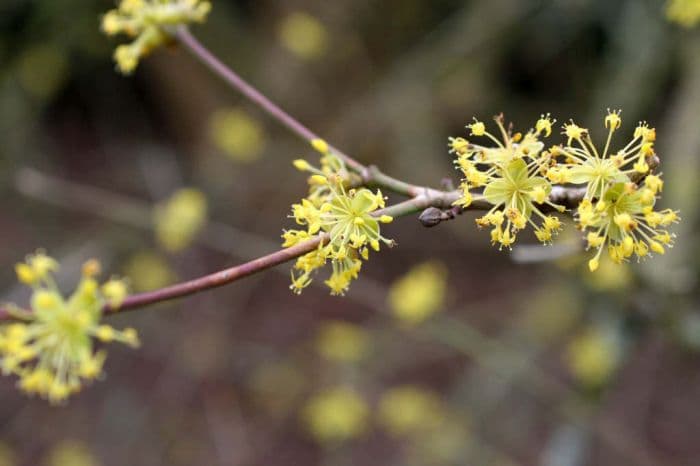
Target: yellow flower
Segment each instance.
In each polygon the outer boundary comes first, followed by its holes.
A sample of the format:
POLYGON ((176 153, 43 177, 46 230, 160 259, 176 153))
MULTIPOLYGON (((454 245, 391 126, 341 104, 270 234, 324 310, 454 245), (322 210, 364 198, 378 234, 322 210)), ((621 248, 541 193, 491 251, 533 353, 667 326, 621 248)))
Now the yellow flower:
POLYGON ((116 48, 114 58, 120 71, 125 74, 133 72, 141 58, 149 54, 154 49, 171 41, 171 28, 180 25, 204 21, 211 8, 211 3, 203 0, 122 0, 118 8, 108 11, 102 19, 102 31, 110 36, 122 33, 134 40, 127 45, 122 45, 116 48))
POLYGON ((539 135, 550 136, 553 121, 549 114, 541 116, 534 128, 523 136, 520 132, 514 135, 505 128, 502 115, 494 118, 502 139, 486 131, 484 123, 477 122, 469 126, 475 136, 485 136, 494 143, 496 147, 488 147, 452 138, 450 141, 451 151, 457 155, 455 164, 464 176, 461 186, 463 195, 455 204, 467 208, 473 199, 472 189, 484 187, 482 193, 476 195, 492 204, 493 208, 476 221, 479 227, 492 226, 491 235, 492 242, 509 248, 515 241, 518 232, 530 225, 534 227, 537 238, 544 243, 550 242, 552 237, 560 228, 559 221, 543 212, 541 208, 545 206, 561 211, 563 207, 552 204, 548 199, 551 188, 550 181, 540 175, 546 170, 549 159, 542 152, 544 145, 539 140, 539 135))
POLYGON ((133 328, 119 331, 100 323, 102 308, 105 304, 119 305, 126 296, 126 284, 120 280, 110 279, 101 289, 94 277, 99 267, 94 260, 89 262, 83 267, 83 276, 72 295, 64 299, 54 282, 53 273, 58 267, 57 262, 42 253, 28 257, 25 266, 31 269, 37 279, 32 282, 31 312, 13 305, 9 306, 10 311, 18 321, 0 328, 0 367, 4 374, 18 375, 20 389, 29 394, 37 394, 53 403, 62 402, 70 395, 79 391, 84 384, 100 376, 106 355, 104 351, 94 352, 93 337, 104 342, 118 341, 133 347, 139 346, 138 338, 133 328))
POLYGON ((671 0, 667 2, 666 12, 667 18, 671 21, 676 22, 685 27, 691 27, 696 25, 700 20, 700 0, 671 0))
POLYGON ((284 247, 290 247, 321 232, 328 233, 331 239, 327 244, 297 259, 292 276, 291 288, 295 293, 299 293, 312 282, 311 274, 330 261, 332 268, 331 276, 324 282, 330 289, 332 295, 341 295, 346 292, 352 280, 358 277, 363 260, 368 260, 370 250, 379 251, 382 243, 392 247, 393 241, 381 235, 380 224, 389 223, 394 219, 386 215, 378 215, 374 212, 385 207, 385 199, 380 191, 373 192, 365 188, 347 190, 345 186, 347 172, 342 161, 330 152, 326 143, 321 140, 314 140, 311 144, 323 154, 321 169, 316 168, 302 160, 295 161, 294 165, 310 172, 310 194, 298 204, 292 205, 292 218, 306 230, 288 230, 283 233, 284 247))
POLYGON ((352 389, 345 387, 335 387, 317 394, 309 400, 303 412, 303 417, 310 433, 320 442, 339 442, 348 440, 359 436, 366 431, 369 412, 366 402, 352 389))
POLYGON ((425 432, 435 428, 444 422, 446 416, 442 402, 436 394, 416 386, 407 385, 392 388, 385 392, 380 399, 378 413, 381 424, 393 435, 404 435, 425 432))
POLYGON ((415 325, 421 323, 440 310, 444 304, 447 287, 447 275, 446 268, 443 264, 436 262, 426 262, 415 266, 405 275, 392 284, 388 297, 390 307, 395 317, 402 323, 408 325, 415 325))
POLYGON ((15 466, 19 465, 18 457, 14 450, 9 443, 3 442, 0 441, 0 466, 15 466))
POLYGON ((207 199, 201 191, 191 188, 184 188, 173 193, 171 197, 156 206, 153 213, 153 217, 156 238, 163 248, 172 252, 180 251, 188 247, 207 222, 207 199))
POLYGON ((321 324, 316 339, 316 347, 319 354, 326 359, 341 362, 356 362, 362 359, 367 355, 369 347, 369 337, 362 327, 352 324, 340 321, 332 321, 321 324))
POLYGON ((209 132, 211 141, 221 150, 233 160, 244 163, 252 162, 258 159, 265 147, 265 136, 263 128, 258 121, 253 118, 246 112, 240 109, 234 109, 219 110, 212 115, 209 121, 209 132))
POLYGON ((302 59, 311 60, 319 58, 325 54, 328 48, 328 33, 324 25, 316 18, 304 12, 294 12, 287 16, 280 25, 278 35, 283 46, 302 59))
POLYGON ((124 266, 123 271, 125 276, 128 277, 133 288, 137 291, 151 291, 172 284, 175 280, 175 274, 165 259, 160 255, 154 252, 148 251, 143 251, 137 253, 130 257, 124 266))
POLYGON ((590 327, 574 338, 568 345, 566 356, 566 360, 573 376, 582 384, 591 388, 595 388, 605 383, 614 372, 617 367, 620 356, 620 348, 613 336, 597 327, 590 327))

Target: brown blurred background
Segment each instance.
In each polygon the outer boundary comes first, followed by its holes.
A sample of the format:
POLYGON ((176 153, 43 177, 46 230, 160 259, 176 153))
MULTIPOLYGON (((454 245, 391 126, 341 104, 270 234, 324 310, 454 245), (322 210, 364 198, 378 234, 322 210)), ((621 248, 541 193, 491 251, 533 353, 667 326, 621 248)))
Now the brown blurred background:
MULTIPOLYGON (((665 20, 664 2, 649 0, 344 0, 216 1, 207 24, 192 29, 202 42, 284 108, 346 152, 410 182, 438 186, 445 177, 458 181, 446 148, 447 136, 467 135, 464 127, 474 115, 486 120, 501 111, 522 130, 532 126, 541 113, 551 112, 561 123, 572 117, 602 139, 605 108, 623 108, 623 129, 615 140, 623 146, 639 119, 655 126, 665 179, 664 206, 682 210, 676 247, 660 259, 624 267, 605 266, 590 276, 574 232, 565 232, 557 247, 517 248, 511 255, 488 246, 488 233, 476 230, 471 213, 433 229, 424 229, 415 218, 398 219, 383 230, 400 245, 373 256, 345 298, 331 297, 323 287, 310 287, 300 297, 290 293, 288 265, 216 291, 110 319, 115 326, 134 325, 143 337, 142 349, 110 348, 106 377, 60 408, 18 394, 10 377, 0 381, 0 465, 70 466, 111 465, 383 465, 700 465, 700 317, 698 313, 697 178, 700 162, 700 30, 684 29, 665 20)), ((0 222, 3 299, 24 302, 28 293, 16 285, 12 265, 40 246, 62 261, 62 283, 70 290, 82 260, 97 256, 109 272, 128 276, 136 291, 195 276, 278 249, 291 203, 305 195, 305 178, 290 166, 293 158, 315 158, 309 147, 228 88, 181 50, 162 50, 145 60, 132 78, 116 74, 110 55, 117 42, 99 34, 99 17, 115 3, 99 0, 3 0, 0 5, 0 222), (208 224, 191 240, 169 242, 152 210, 183 188, 197 189, 206 198, 208 224)))

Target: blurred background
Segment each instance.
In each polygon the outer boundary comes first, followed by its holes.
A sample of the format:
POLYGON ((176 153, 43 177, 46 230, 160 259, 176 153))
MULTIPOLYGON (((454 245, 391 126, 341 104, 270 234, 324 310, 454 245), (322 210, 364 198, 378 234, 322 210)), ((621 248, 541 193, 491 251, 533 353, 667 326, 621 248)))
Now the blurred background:
MULTIPOLYGON (((488 233, 475 229, 473 213, 428 230, 414 218, 400 218, 383 230, 400 246, 373 256, 345 298, 330 297, 325 287, 310 287, 299 297, 289 291, 289 264, 212 292, 109 319, 114 326, 136 326, 144 343, 139 351, 111 346, 105 378, 59 408, 19 395, 10 377, 0 379, 0 465, 94 466, 101 465, 544 465, 700 465, 700 315, 698 311, 698 174, 700 167, 700 32, 667 22, 664 2, 652 0, 334 0, 215 0, 209 22, 192 30, 202 42, 284 108, 347 153, 409 182, 437 186, 446 178, 458 181, 446 145, 448 136, 463 136, 473 115, 486 120, 500 111, 521 130, 532 126, 541 113, 551 112, 561 123, 573 117, 601 140, 606 107, 623 109, 623 127, 615 142, 623 146, 640 119, 658 128, 658 151, 666 181, 663 205, 682 211, 676 246, 662 258, 622 267, 604 263, 596 274, 589 274, 575 231, 567 231, 552 248, 522 246, 509 255, 489 246, 488 233)), ((0 5, 0 251, 2 300, 25 303, 29 293, 16 284, 12 265, 40 247, 62 261, 61 283, 69 292, 83 260, 97 256, 108 272, 128 277, 135 291, 151 289, 247 260, 279 248, 282 228, 290 228, 289 206, 307 193, 305 177, 290 166, 296 157, 316 158, 309 147, 228 88, 180 49, 162 50, 145 60, 131 78, 117 74, 110 56, 117 42, 99 34, 99 16, 115 4, 108 0, 3 0, 0 5)))

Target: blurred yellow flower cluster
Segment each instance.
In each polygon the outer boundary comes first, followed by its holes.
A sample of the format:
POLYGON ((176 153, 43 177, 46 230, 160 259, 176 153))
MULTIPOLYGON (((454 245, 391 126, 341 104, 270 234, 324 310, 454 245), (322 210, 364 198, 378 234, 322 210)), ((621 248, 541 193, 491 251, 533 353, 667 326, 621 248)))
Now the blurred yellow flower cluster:
POLYGON ((340 386, 327 389, 313 396, 306 405, 302 415, 309 431, 319 442, 341 442, 357 437, 366 431, 368 425, 369 407, 365 400, 354 390, 347 387, 340 386))
POLYGON ((380 190, 373 192, 366 188, 354 189, 345 188, 347 170, 342 161, 331 152, 327 144, 321 140, 314 140, 313 145, 322 155, 321 168, 314 167, 305 160, 297 160, 293 163, 298 170, 311 173, 309 178, 310 194, 299 203, 292 206, 292 216, 298 225, 304 226, 305 230, 286 230, 282 236, 284 240, 283 247, 290 247, 309 239, 321 232, 329 233, 330 239, 327 244, 321 245, 314 251, 300 257, 293 268, 299 272, 296 276, 292 271, 292 291, 299 293, 312 282, 311 274, 330 261, 332 266, 331 276, 325 282, 333 295, 341 295, 346 292, 352 280, 358 276, 363 260, 369 260, 369 248, 379 252, 381 243, 390 246, 394 243, 380 234, 380 224, 392 222, 392 217, 385 215, 377 216, 373 212, 385 207, 385 200, 380 190))
POLYGON ((410 441, 410 448, 408 455, 415 460, 415 464, 460 464, 459 458, 463 458, 464 448, 469 444, 470 436, 468 423, 463 413, 457 413, 449 409, 437 393, 417 385, 400 385, 386 390, 380 398, 377 413, 379 424, 392 436, 410 441))
POLYGON ((700 0, 670 0, 667 5, 666 13, 669 20, 676 22, 686 27, 691 27, 696 25, 700 20, 700 0))
POLYGON ((483 191, 476 195, 495 206, 476 222, 480 226, 493 226, 492 241, 508 248, 515 241, 517 232, 530 224, 539 240, 547 244, 561 227, 558 218, 544 213, 537 207, 546 205, 561 212, 563 208, 548 201, 553 185, 581 186, 582 198, 577 208, 576 217, 579 229, 585 233, 589 248, 597 249, 589 264, 591 271, 598 269, 601 252, 606 248, 611 259, 618 264, 632 257, 642 258, 654 253, 663 254, 666 246, 672 246, 674 236, 664 228, 680 220, 676 212, 670 209, 655 211, 655 204, 663 188, 661 175, 651 173, 657 162, 654 146, 656 132, 645 123, 640 123, 635 129, 632 140, 617 152, 611 149, 612 136, 622 125, 619 111, 608 111, 603 123, 608 130, 605 146, 599 150, 592 141, 588 129, 579 126, 572 121, 563 126, 566 143, 545 150, 540 138, 550 136, 554 119, 543 115, 525 136, 505 128, 502 116, 495 117, 503 141, 486 131, 485 125, 478 121, 468 126, 473 136, 485 136, 497 146, 487 147, 472 143, 463 138, 450 138, 450 148, 457 158, 455 163, 465 176, 462 185, 464 196, 456 204, 467 207, 473 199, 472 189, 483 187, 483 191), (539 225, 532 221, 533 217, 540 220, 539 225))
POLYGON ((148 54, 154 49, 171 41, 171 33, 165 28, 196 22, 203 22, 211 9, 211 2, 199 0, 121 0, 118 8, 108 11, 104 16, 102 22, 102 29, 104 33, 111 36, 122 33, 134 40, 127 45, 120 45, 115 49, 114 56, 118 68, 123 74, 128 74, 134 71, 140 59, 148 54))
POLYGON ((73 294, 66 298, 62 296, 54 280, 54 274, 59 268, 57 261, 39 251, 15 267, 19 281, 33 288, 30 311, 11 304, 8 308, 17 321, 0 328, 0 367, 4 374, 13 374, 19 377, 19 388, 29 394, 37 394, 53 403, 61 402, 74 393, 78 392, 84 384, 101 376, 106 354, 105 350, 94 352, 93 337, 104 343, 116 341, 135 347, 139 345, 136 331, 130 327, 120 332, 100 322, 103 305, 118 307, 127 296, 127 286, 122 280, 111 279, 100 286, 96 278, 100 271, 99 263, 94 260, 86 262, 83 267, 82 277, 73 294))
POLYGON ((447 270, 443 263, 432 261, 413 266, 407 273, 392 284, 388 297, 389 304, 395 318, 403 324, 410 326, 416 325, 421 323, 443 308, 447 287, 447 270))
POLYGON ((253 162, 259 158, 265 146, 265 136, 262 126, 246 112, 237 108, 216 111, 209 120, 209 131, 211 141, 222 151, 234 161, 245 163, 253 162))
POLYGON ((285 17, 280 25, 278 35, 282 45, 294 54, 303 59, 310 60, 317 59, 324 55, 328 48, 328 33, 323 23, 313 16, 303 12, 294 12, 285 17))
POLYGON ((365 330, 359 326, 350 323, 339 321, 329 321, 321 324, 317 334, 316 345, 319 354, 327 360, 341 362, 356 362, 362 360, 367 354, 369 350, 369 337, 365 330))
POLYGON ((167 199, 156 206, 153 212, 153 219, 156 238, 161 246, 166 250, 172 252, 180 251, 188 247, 206 223, 208 206, 205 195, 200 191, 193 188, 182 188, 174 193, 167 199))
POLYGON ((85 443, 74 440, 65 440, 55 445, 49 452, 46 460, 44 464, 47 466, 98 466, 100 463, 85 443))
POLYGON ((413 385, 404 385, 391 388, 384 393, 380 400, 378 414, 379 420, 389 433, 397 436, 421 433, 435 428, 445 421, 446 415, 441 400, 435 393, 413 385))
POLYGON ((590 326, 575 337, 568 345, 566 359, 570 370, 575 379, 584 386, 590 388, 597 388, 604 384, 614 373, 617 368, 620 357, 620 348, 612 333, 599 326, 590 326))
POLYGON ((456 155, 455 164, 464 176, 462 183, 463 197, 455 203, 465 208, 472 203, 472 188, 484 188, 481 196, 494 207, 476 221, 479 227, 491 227, 491 243, 509 248, 515 241, 518 232, 531 225, 538 239, 544 243, 550 242, 552 238, 562 227, 557 217, 545 214, 542 209, 547 206, 561 212, 564 208, 551 203, 548 198, 552 188, 550 181, 544 175, 549 159, 541 154, 545 145, 539 140, 543 132, 545 137, 550 135, 553 122, 548 116, 544 116, 536 123, 536 128, 523 135, 505 128, 503 116, 494 117, 502 140, 487 131, 484 123, 477 120, 468 126, 472 136, 488 138, 496 147, 489 147, 471 143, 463 138, 450 138, 450 151, 456 155))

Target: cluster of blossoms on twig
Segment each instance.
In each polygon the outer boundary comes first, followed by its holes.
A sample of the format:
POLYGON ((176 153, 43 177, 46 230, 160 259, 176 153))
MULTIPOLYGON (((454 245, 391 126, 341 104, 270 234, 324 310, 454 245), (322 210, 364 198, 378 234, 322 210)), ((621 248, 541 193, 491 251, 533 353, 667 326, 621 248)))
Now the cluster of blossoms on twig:
POLYGON ((211 2, 199 0, 122 0, 117 9, 111 10, 104 15, 102 22, 102 30, 110 36, 122 33, 133 39, 131 43, 119 46, 115 49, 114 56, 118 68, 123 74, 128 74, 134 71, 140 59, 158 47, 171 42, 171 35, 166 28, 196 22, 203 22, 211 9, 211 2))
POLYGON ((674 236, 664 228, 680 220, 676 211, 669 209, 657 211, 655 205, 663 187, 661 175, 652 173, 658 162, 654 149, 656 131, 645 123, 640 123, 635 130, 631 142, 615 152, 611 148, 612 136, 621 126, 620 112, 609 111, 604 121, 608 134, 604 148, 600 150, 594 145, 588 130, 571 121, 562 127, 566 142, 546 149, 541 139, 550 136, 555 120, 544 114, 529 132, 523 135, 505 127, 502 115, 495 118, 502 139, 488 132, 484 123, 476 120, 468 126, 472 136, 489 138, 496 146, 483 146, 459 137, 450 139, 450 149, 457 157, 455 163, 464 176, 461 186, 464 195, 455 204, 466 208, 475 197, 494 205, 486 214, 476 220, 479 227, 492 226, 491 237, 493 244, 509 247, 515 242, 518 232, 531 225, 538 240, 547 244, 562 225, 556 216, 546 214, 544 210, 565 211, 564 207, 550 202, 549 197, 554 184, 571 187, 581 186, 583 194, 575 213, 578 228, 585 233, 588 247, 596 250, 595 256, 588 262, 592 272, 598 268, 600 256, 605 247, 613 262, 620 263, 632 257, 643 258, 652 253, 663 254, 666 247, 672 246, 674 236))
POLYGON ((393 241, 382 236, 380 232, 380 224, 392 222, 392 217, 376 214, 377 210, 385 207, 385 200, 380 190, 373 192, 365 188, 351 188, 348 184, 350 177, 343 161, 331 152, 324 141, 317 139, 312 142, 313 147, 322 154, 320 168, 314 167, 305 160, 299 159, 294 162, 295 167, 301 171, 310 173, 308 181, 310 186, 309 195, 299 203, 292 205, 292 216, 297 224, 306 228, 301 230, 291 229, 283 232, 284 247, 290 247, 321 233, 327 234, 329 238, 326 243, 321 243, 317 249, 298 258, 294 266, 291 289, 298 294, 311 283, 313 272, 331 262, 332 273, 325 283, 334 295, 342 295, 348 288, 352 280, 357 278, 362 265, 362 260, 368 260, 370 248, 379 252, 381 243, 391 246, 393 241))
POLYGON ((112 278, 100 286, 96 278, 101 268, 97 261, 91 260, 84 264, 81 279, 72 295, 65 299, 56 285, 53 274, 58 270, 58 263, 52 258, 40 252, 27 257, 26 262, 17 264, 16 271, 19 281, 32 287, 31 310, 26 310, 12 304, 6 307, 17 321, 0 328, 0 368, 5 375, 13 374, 19 377, 18 387, 27 394, 37 394, 53 403, 58 403, 80 390, 84 384, 101 376, 106 354, 104 350, 95 351, 93 337, 104 343, 118 341, 136 348, 139 344, 137 333, 132 327, 119 331, 110 326, 100 323, 103 305, 119 306, 127 295, 127 287, 124 281, 112 278))

